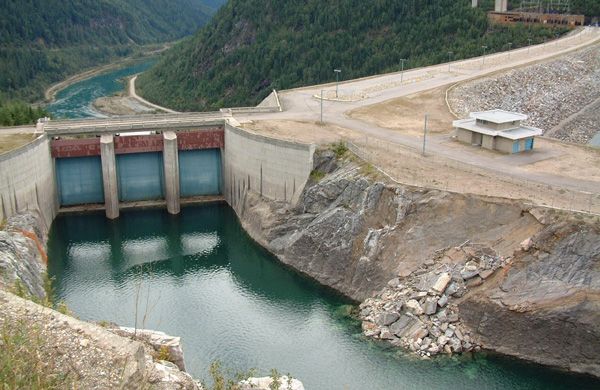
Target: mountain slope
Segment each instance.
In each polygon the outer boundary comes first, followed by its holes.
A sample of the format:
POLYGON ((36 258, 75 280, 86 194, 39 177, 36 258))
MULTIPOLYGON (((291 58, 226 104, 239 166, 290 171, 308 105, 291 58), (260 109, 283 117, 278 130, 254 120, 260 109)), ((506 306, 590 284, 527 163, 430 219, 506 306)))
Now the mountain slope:
POLYGON ((209 20, 218 5, 226 0, 12 0, 0 0, 0 92, 7 98, 35 98, 41 94, 41 86, 58 80, 83 68, 93 66, 116 57, 131 54, 135 46, 175 40, 192 33, 209 20))
POLYGON ((255 104, 267 95, 272 88, 280 89, 335 80, 334 68, 342 68, 342 77, 347 79, 400 69, 400 59, 408 59, 407 66, 414 67, 447 61, 449 51, 453 52, 452 59, 482 55, 482 45, 488 46, 488 52, 506 48, 506 43, 512 42, 514 47, 526 44, 529 37, 541 42, 543 36, 554 36, 549 30, 537 28, 527 30, 523 27, 490 27, 483 9, 471 9, 471 2, 466 0, 373 0, 341 0, 324 2, 319 0, 294 1, 290 0, 230 0, 215 16, 211 22, 191 39, 172 48, 154 68, 139 78, 139 88, 144 97, 154 102, 182 110, 204 110, 222 107, 255 104))

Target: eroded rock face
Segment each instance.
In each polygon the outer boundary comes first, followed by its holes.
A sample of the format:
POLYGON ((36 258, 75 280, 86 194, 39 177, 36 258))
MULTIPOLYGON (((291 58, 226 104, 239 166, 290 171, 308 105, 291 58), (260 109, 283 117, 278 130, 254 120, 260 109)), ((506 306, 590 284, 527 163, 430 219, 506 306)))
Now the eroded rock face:
POLYGON ((19 282, 33 297, 44 298, 46 294, 44 287, 44 278, 46 271, 45 245, 48 232, 44 228, 41 216, 35 211, 28 212, 15 215, 8 219, 3 230, 0 230, 0 288, 13 288, 19 282))
POLYGON ((532 243, 518 253, 509 271, 465 299, 459 306, 461 318, 476 334, 479 342, 485 347, 499 352, 545 364, 600 376, 600 274, 600 224, 558 223, 549 226, 531 239, 532 243))
POLYGON ((270 202, 250 192, 238 213, 245 228, 256 240, 276 255, 281 261, 356 300, 363 302, 360 312, 364 334, 412 350, 421 355, 475 350, 480 347, 541 363, 600 376, 600 316, 600 250, 600 227, 597 219, 578 216, 580 222, 570 215, 537 208, 531 209, 517 202, 378 183, 364 177, 357 164, 347 161, 328 163, 327 156, 317 155, 315 160, 327 175, 319 181, 308 183, 297 205, 293 209, 282 203, 270 202))
POLYGON ((316 160, 320 166, 332 171, 318 182, 309 183, 293 209, 282 203, 268 201, 253 193, 248 194, 239 217, 247 231, 260 243, 275 254, 281 261, 360 302, 380 291, 393 277, 409 275, 430 259, 436 249, 459 245, 467 240, 491 244, 504 234, 504 242, 498 250, 502 254, 539 230, 540 223, 514 202, 489 202, 476 197, 401 186, 391 186, 365 178, 356 164, 347 161, 334 164, 326 161, 328 156, 317 155, 316 160))

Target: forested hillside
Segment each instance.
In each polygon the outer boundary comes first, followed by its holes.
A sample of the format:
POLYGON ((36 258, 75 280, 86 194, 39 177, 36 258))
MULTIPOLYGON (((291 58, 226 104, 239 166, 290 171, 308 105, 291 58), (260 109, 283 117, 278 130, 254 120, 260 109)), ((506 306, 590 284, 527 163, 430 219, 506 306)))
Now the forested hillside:
POLYGON ((482 45, 488 46, 488 52, 506 49, 509 41, 516 47, 527 44, 529 37, 536 43, 556 33, 543 28, 489 26, 484 9, 471 9, 471 0, 342 0, 332 1, 310 0, 301 1, 285 0, 230 0, 217 14, 210 23, 192 38, 169 50, 157 65, 138 79, 140 92, 151 101, 181 110, 210 110, 226 106, 252 105, 264 98, 273 88, 282 89, 330 81, 335 79, 333 68, 342 68, 342 78, 348 79, 400 69, 400 59, 408 59, 406 66, 415 67, 447 61, 449 51, 453 52, 452 59, 458 59, 482 55, 482 45))
POLYGON ((10 0, 0 0, 0 98, 33 100, 41 97, 44 87, 84 68, 95 66, 132 53, 141 45, 175 40, 192 33, 208 21, 217 8, 224 0, 10 0))

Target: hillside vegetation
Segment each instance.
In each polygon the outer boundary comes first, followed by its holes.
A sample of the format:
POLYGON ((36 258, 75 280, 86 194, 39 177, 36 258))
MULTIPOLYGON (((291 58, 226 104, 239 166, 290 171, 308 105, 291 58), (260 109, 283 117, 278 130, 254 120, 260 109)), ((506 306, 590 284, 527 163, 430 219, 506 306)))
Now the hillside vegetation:
POLYGON ((0 5, 0 98, 34 100, 42 96, 43 88, 85 68, 96 66, 116 58, 133 54, 142 45, 175 40, 192 33, 208 21, 217 8, 224 0, 13 0, 1 0, 0 5))
POLYGON ((515 47, 526 45, 530 37, 535 43, 551 37, 557 32, 545 28, 518 26, 509 27, 489 26, 484 9, 471 9, 471 2, 466 0, 379 0, 373 1, 351 0, 324 1, 314 0, 299 1, 283 0, 230 0, 215 16, 211 22, 191 39, 185 41, 168 51, 157 65, 139 78, 139 88, 144 97, 154 102, 181 110, 210 110, 226 106, 254 105, 274 89, 283 89, 335 80, 334 68, 342 68, 342 78, 348 79, 400 69, 400 59, 408 59, 406 67, 416 67, 447 61, 449 51, 453 51, 452 60, 482 55, 482 45, 488 46, 488 52, 506 49, 509 41, 515 47))

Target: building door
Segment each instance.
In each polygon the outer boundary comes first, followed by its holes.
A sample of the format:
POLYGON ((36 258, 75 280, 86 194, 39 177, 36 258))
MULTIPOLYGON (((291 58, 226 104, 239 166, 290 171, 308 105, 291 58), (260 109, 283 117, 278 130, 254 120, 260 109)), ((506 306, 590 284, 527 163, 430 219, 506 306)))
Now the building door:
POLYGON ((519 151, 520 141, 518 140, 516 140, 513 142, 512 153, 518 153, 519 151))
POLYGON ((534 139, 532 138, 530 138, 525 140, 525 150, 532 150, 533 148, 534 139))
POLYGON ((473 132, 472 135, 472 145, 481 146, 482 144, 483 135, 480 133, 473 132))

